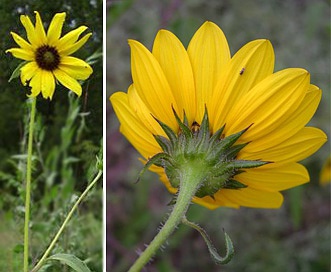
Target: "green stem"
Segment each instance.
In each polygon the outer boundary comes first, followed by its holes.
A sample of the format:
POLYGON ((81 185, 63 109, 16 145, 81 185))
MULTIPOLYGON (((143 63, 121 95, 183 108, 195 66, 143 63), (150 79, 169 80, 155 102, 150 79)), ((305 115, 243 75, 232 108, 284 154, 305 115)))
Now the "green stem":
POLYGON ((34 268, 30 272, 35 272, 39 270, 42 266, 43 265, 54 246, 62 233, 65 227, 71 218, 76 209, 80 203, 85 197, 90 190, 92 188, 102 175, 102 170, 99 170, 99 171, 95 178, 94 179, 88 186, 75 203, 74 205, 68 214, 60 228, 53 239, 41 258, 34 268))
POLYGON ((29 261, 29 231, 30 209, 30 204, 31 196, 30 198, 31 190, 31 183, 32 161, 32 154, 33 136, 34 122, 35 118, 36 106, 36 99, 34 96, 32 99, 29 127, 28 146, 27 162, 26 179, 26 186, 25 209, 25 213, 24 236, 24 254, 23 271, 26 272, 28 271, 29 261))
POLYGON ((191 202, 192 197, 194 196, 201 183, 203 179, 203 171, 201 171, 200 167, 190 164, 183 167, 181 173, 185 173, 184 174, 181 179, 180 183, 180 187, 176 202, 172 211, 169 217, 159 232, 152 241, 149 245, 132 266, 128 272, 135 272, 140 271, 144 266, 156 253, 156 252, 164 243, 173 232, 181 221, 185 215, 191 202))

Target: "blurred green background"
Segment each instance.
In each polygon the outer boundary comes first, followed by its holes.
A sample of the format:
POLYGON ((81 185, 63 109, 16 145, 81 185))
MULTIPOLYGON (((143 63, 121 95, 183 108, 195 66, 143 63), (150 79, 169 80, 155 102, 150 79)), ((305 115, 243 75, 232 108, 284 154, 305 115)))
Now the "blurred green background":
MULTIPOLYGON (((194 33, 204 21, 209 20, 214 22, 222 28, 228 40, 232 55, 242 46, 249 41, 260 38, 267 38, 273 43, 276 57, 275 71, 291 67, 303 67, 311 73, 311 82, 323 89, 323 96, 319 108, 310 125, 320 127, 330 136, 330 1, 322 0, 265 1, 261 0, 212 0, 206 1, 194 0, 188 1, 180 0, 162 1, 140 0, 107 1, 107 98, 116 91, 126 91, 131 82, 130 67, 130 53, 127 39, 136 39, 151 49, 155 35, 160 28, 165 28, 175 33, 186 46, 194 33)), ((233 240, 236 251, 234 259, 226 266, 216 266, 210 258, 203 240, 198 233, 184 226, 180 226, 176 232, 169 240, 164 250, 160 251, 144 271, 243 271, 248 272, 265 271, 276 272, 283 271, 318 272, 330 270, 330 186, 320 186, 319 181, 319 174, 322 165, 330 153, 330 144, 326 143, 316 154, 302 163, 308 168, 311 178, 311 182, 303 186, 284 192, 285 199, 282 208, 275 210, 270 210, 242 208, 238 210, 223 208, 211 211, 193 204, 188 212, 188 219, 200 224, 208 233, 221 253, 225 251, 222 227, 226 230, 233 240)), ((143 250, 155 235, 161 221, 166 219, 169 208, 167 204, 171 200, 171 196, 155 175, 150 173, 138 184, 133 184, 142 166, 138 160, 139 155, 118 131, 119 125, 109 102, 107 104, 107 271, 117 272, 126 271, 136 258, 138 250, 143 250)))
MULTIPOLYGON (((34 167, 32 176, 31 233, 30 262, 35 263, 44 251, 59 228, 67 213, 80 193, 84 190, 94 174, 96 157, 101 147, 103 127, 102 114, 103 95, 102 88, 102 61, 100 55, 92 65, 94 72, 84 84, 82 97, 71 96, 65 87, 57 85, 52 101, 42 99, 41 94, 37 101, 37 119, 34 140, 34 167)), ((0 82, 1 86, 0 103, 0 254, 0 271, 22 271, 24 210, 25 190, 24 186, 25 174, 25 163, 28 103, 26 98, 30 88, 22 86, 19 79, 8 82, 12 72, 21 61, 6 53, 5 50, 17 46, 9 32, 13 31, 26 38, 26 33, 20 21, 20 14, 29 15, 30 19, 35 22, 34 10, 39 11, 46 28, 55 14, 63 11, 67 13, 62 33, 66 33, 82 24, 88 26, 87 32, 93 33, 89 41, 73 55, 84 60, 96 52, 102 52, 102 14, 103 0, 61 0, 50 2, 35 0, 26 1, 18 0, 0 0, 0 53, 0 82)), ((80 207, 53 251, 73 254, 86 261, 92 271, 102 271, 102 183, 101 180, 80 207)), ((71 271, 62 265, 57 264, 46 271, 71 271)))

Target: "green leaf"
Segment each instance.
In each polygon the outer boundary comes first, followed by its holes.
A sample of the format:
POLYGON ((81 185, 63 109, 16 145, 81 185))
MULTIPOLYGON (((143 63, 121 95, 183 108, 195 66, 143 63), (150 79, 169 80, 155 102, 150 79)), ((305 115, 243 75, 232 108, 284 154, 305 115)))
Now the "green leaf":
POLYGON ((66 165, 73 163, 79 162, 82 161, 78 158, 73 156, 69 156, 63 160, 63 163, 66 165))
POLYGON ((102 58, 103 54, 101 50, 98 50, 95 52, 85 60, 87 63, 91 65, 95 63, 99 60, 101 59, 102 61, 102 58))
POLYGON ((245 188, 248 186, 238 181, 232 179, 230 180, 225 182, 225 183, 223 187, 223 188, 230 189, 238 189, 245 188))
POLYGON ((18 244, 13 248, 13 252, 18 253, 23 253, 24 249, 24 245, 22 244, 18 244))
POLYGON ((153 135, 154 138, 162 149, 163 151, 169 154, 171 154, 173 149, 171 144, 169 140, 165 137, 160 135, 153 135))
POLYGON ((103 141, 102 138, 100 142, 101 144, 98 155, 96 157, 97 162, 96 165, 97 170, 103 170, 103 141))
POLYGON ((221 257, 212 243, 208 235, 204 229, 198 225, 194 223, 187 220, 186 217, 183 217, 182 222, 184 224, 192 228, 193 228, 199 232, 204 240, 208 248, 211 257, 214 261, 215 263, 219 265, 221 264, 225 264, 229 263, 234 255, 234 249, 233 244, 228 234, 224 231, 225 238, 226 254, 224 257, 221 257))
POLYGON ((152 115, 152 116, 159 124, 168 137, 170 142, 172 146, 176 146, 175 145, 177 141, 177 135, 172 130, 169 126, 164 123, 156 118, 152 115))
POLYGON ((20 70, 24 65, 28 63, 28 61, 24 61, 22 62, 16 67, 11 76, 9 80, 7 81, 10 82, 14 79, 20 76, 20 70))
POLYGON ((48 260, 57 260, 69 266, 73 269, 78 272, 91 272, 91 271, 85 263, 77 257, 75 255, 69 254, 58 253, 48 257, 48 260))
POLYGON ((154 164, 158 165, 157 166, 161 165, 162 160, 166 160, 170 161, 171 159, 169 155, 170 154, 165 153, 161 152, 163 153, 158 153, 152 157, 148 159, 148 160, 144 166, 144 167, 140 172, 138 177, 136 181, 136 183, 140 181, 140 179, 147 169, 154 164))

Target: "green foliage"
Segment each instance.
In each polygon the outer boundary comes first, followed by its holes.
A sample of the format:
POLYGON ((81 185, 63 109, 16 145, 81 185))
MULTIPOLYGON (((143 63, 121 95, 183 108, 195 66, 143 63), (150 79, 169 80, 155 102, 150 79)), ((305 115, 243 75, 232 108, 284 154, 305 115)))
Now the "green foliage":
POLYGON ((54 254, 47 259, 52 260, 56 260, 61 262, 71 267, 74 271, 81 272, 90 272, 91 270, 87 267, 85 263, 76 257, 76 256, 68 254, 54 254))
MULTIPOLYGON (((59 132, 60 138, 58 143, 51 148, 48 147, 47 140, 50 129, 45 125, 43 116, 37 112, 34 140, 33 169, 31 229, 32 234, 30 255, 32 261, 40 256, 45 249, 76 200, 82 189, 86 187, 92 176, 99 170, 97 166, 98 161, 96 156, 102 152, 102 147, 93 144, 91 140, 85 138, 88 130, 85 119, 90 115, 81 111, 81 100, 72 94, 68 94, 68 100, 69 104, 62 128, 59 132)), ((102 271, 102 245, 101 241, 102 231, 101 225, 102 219, 101 213, 102 207, 102 190, 100 187, 90 194, 90 202, 83 204, 80 216, 73 219, 54 251, 70 253, 81 258, 89 257, 89 261, 96 271, 102 271), (85 238, 91 236, 91 239, 85 238)), ((17 221, 19 226, 23 224, 24 212, 23 200, 25 191, 21 184, 25 175, 26 153, 26 136, 21 143, 21 153, 13 156, 8 162, 7 171, 0 171, 0 177, 4 180, 3 187, 4 192, 0 204, 6 212, 0 215, 10 221, 17 221)), ((10 250, 19 248, 23 240, 19 239, 11 245, 10 250)), ((52 264, 54 271, 61 269, 59 264, 52 264)), ((28 120, 28 113, 25 117, 24 126, 26 132, 28 120)), ((17 263, 9 263, 9 268, 17 263)), ((20 228, 14 231, 20 233, 20 228)), ((99 134, 100 139, 103 135, 99 134)))

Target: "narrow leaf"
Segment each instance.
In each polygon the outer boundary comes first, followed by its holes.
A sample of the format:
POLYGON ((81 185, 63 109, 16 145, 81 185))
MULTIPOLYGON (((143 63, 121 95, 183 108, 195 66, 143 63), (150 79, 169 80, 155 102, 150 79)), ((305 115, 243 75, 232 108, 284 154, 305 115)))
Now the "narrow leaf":
POLYGON ((48 260, 57 260, 69 266, 73 269, 78 272, 91 272, 91 271, 85 263, 77 257, 75 256, 76 255, 59 253, 48 257, 48 260))
POLYGON ((236 158, 236 157, 240 150, 241 150, 249 143, 243 143, 245 144, 241 144, 230 147, 228 151, 226 153, 226 158, 231 160, 232 159, 236 158))
POLYGON ((170 142, 171 142, 172 146, 175 146, 176 140, 177 142, 177 137, 176 135, 169 126, 164 123, 153 116, 153 117, 159 124, 163 130, 169 138, 170 142))
POLYGON ((225 127, 225 125, 223 126, 218 130, 214 133, 210 139, 210 146, 214 146, 213 145, 217 140, 221 140, 220 139, 225 127))
POLYGON ((171 160, 170 156, 166 153, 165 153, 161 152, 163 153, 158 153, 149 159, 140 172, 137 179, 135 183, 139 182, 139 181, 141 177, 145 172, 148 168, 154 164, 155 164, 159 165, 162 161, 163 160, 171 160))
POLYGON ((236 189, 247 188, 247 185, 244 184, 238 181, 234 180, 230 180, 228 181, 224 184, 223 188, 228 189, 236 189))
POLYGON ((22 62, 16 67, 8 81, 9 82, 10 82, 14 79, 20 76, 20 72, 21 72, 20 70, 24 65, 28 63, 28 61, 24 61, 22 62))
POLYGON ((226 169, 233 169, 233 170, 245 168, 254 168, 259 167, 270 163, 272 162, 253 160, 235 160, 228 162, 226 166, 226 169))
POLYGON ((206 243, 207 246, 212 259, 214 260, 216 264, 226 264, 231 261, 232 258, 234 254, 234 249, 233 244, 230 238, 226 232, 224 230, 225 239, 226 245, 225 243, 226 249, 226 254, 223 258, 218 254, 217 250, 212 243, 208 235, 205 230, 195 223, 188 221, 185 216, 182 220, 182 223, 197 230, 201 235, 206 243))
POLYGON ((171 154, 173 149, 173 148, 170 141, 167 138, 160 135, 153 135, 154 138, 157 142, 164 152, 171 154))
POLYGON ((215 146, 212 148, 216 151, 214 152, 220 155, 218 156, 220 156, 234 144, 248 129, 249 127, 239 132, 228 136, 223 139, 215 146))

